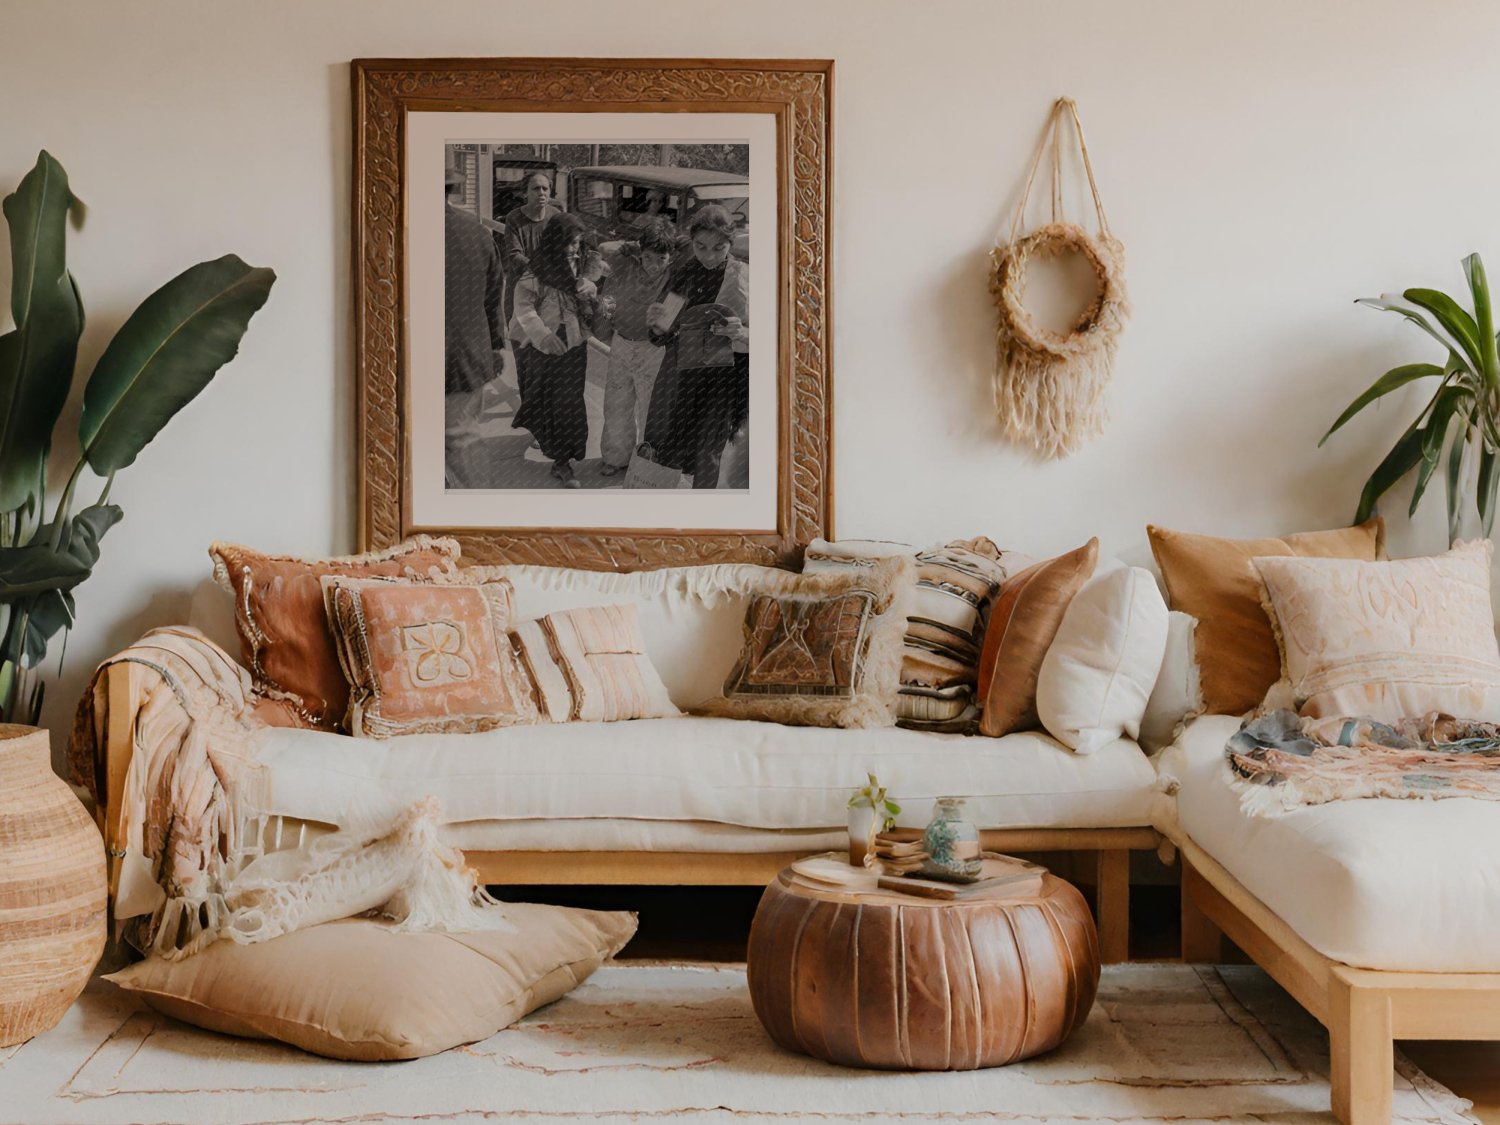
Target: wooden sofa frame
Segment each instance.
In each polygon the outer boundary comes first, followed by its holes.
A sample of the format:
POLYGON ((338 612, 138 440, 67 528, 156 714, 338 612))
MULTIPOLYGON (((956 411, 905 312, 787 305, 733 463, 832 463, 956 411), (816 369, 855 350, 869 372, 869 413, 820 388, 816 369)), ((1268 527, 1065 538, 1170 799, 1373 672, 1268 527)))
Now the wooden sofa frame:
MULTIPOLYGON (((761 853, 604 851, 467 851, 465 858, 485 884, 504 886, 602 884, 607 885, 767 885, 786 865, 813 852, 804 850, 761 853)), ((982 831, 984 848, 1004 852, 1094 852, 1094 878, 1101 959, 1106 964, 1128 960, 1130 851, 1157 849, 1161 839, 1152 827, 1087 829, 1025 828, 982 831)), ((110 854, 110 902, 118 886, 118 842, 120 798, 134 747, 135 721, 142 693, 142 677, 155 674, 141 664, 120 661, 105 670, 109 709, 105 736, 106 790, 97 816, 110 854)))
POLYGON ((1332 1111, 1344 1125, 1388 1125, 1391 1116, 1394 1039, 1500 1040, 1500 974, 1377 971, 1356 968, 1321 955, 1191 839, 1178 842, 1182 865, 1182 958, 1190 962, 1219 962, 1222 958, 1222 939, 1227 936, 1327 1028, 1330 1036, 1332 1111))

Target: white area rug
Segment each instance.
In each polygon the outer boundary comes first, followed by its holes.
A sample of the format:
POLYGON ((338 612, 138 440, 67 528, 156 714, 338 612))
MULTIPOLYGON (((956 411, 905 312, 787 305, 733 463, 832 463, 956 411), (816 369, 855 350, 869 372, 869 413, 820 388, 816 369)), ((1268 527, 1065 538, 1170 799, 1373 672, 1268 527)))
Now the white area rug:
MULTIPOLYGON (((1098 1003, 1083 1030, 1052 1054, 1007 1068, 965 1073, 904 1074, 845 1069, 784 1052, 768 1041, 752 1012, 742 968, 627 964, 607 966, 572 994, 480 1044, 423 1060, 384 1064, 336 1063, 272 1043, 237 1040, 204 1032, 156 1015, 106 983, 95 981, 58 1028, 20 1047, 0 1050, 0 1122, 39 1125, 99 1123, 229 1125, 287 1125, 311 1122, 468 1121, 626 1122, 670 1118, 691 1122, 994 1121, 1010 1123, 1269 1122, 1287 1125, 1334 1121, 1328 1110, 1327 1035, 1257 969, 1140 965, 1106 968, 1098 1003)), ((1472 1123, 1464 1102, 1401 1059, 1394 1103, 1396 1122, 1472 1123)))

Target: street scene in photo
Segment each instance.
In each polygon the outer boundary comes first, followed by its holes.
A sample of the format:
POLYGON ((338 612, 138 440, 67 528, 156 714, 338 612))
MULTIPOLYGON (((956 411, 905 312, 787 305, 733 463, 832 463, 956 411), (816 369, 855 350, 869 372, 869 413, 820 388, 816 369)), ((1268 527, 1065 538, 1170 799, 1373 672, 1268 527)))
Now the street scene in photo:
POLYGON ((445 490, 648 489, 749 489, 749 351, 750 145, 746 142, 496 143, 445 145, 445 418, 445 490))

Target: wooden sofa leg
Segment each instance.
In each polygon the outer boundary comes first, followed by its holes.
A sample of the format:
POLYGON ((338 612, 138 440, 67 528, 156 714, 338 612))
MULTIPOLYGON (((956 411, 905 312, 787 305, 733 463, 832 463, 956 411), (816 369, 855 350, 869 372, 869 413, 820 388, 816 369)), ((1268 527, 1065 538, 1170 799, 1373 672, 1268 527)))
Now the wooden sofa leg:
POLYGON ((1180 916, 1181 960, 1187 963, 1219 963, 1222 959, 1223 934, 1201 909, 1196 894, 1197 885, 1201 878, 1190 866, 1185 857, 1181 857, 1181 901, 1180 916))
POLYGON ((1101 962, 1105 964, 1121 963, 1128 960, 1130 885, 1130 852, 1125 849, 1101 849, 1097 854, 1096 885, 1098 925, 1101 962))
POLYGON ((1355 985, 1335 967, 1329 978, 1328 1028, 1330 1036, 1332 1111, 1343 1125, 1389 1125, 1392 1099, 1393 1045, 1390 1000, 1384 993, 1355 985))

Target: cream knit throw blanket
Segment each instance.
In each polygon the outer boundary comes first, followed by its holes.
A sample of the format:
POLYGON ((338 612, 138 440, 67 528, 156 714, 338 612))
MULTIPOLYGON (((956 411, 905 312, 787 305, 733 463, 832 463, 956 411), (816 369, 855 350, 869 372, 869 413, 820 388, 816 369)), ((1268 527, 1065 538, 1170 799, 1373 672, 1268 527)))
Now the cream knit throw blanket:
POLYGON ((371 911, 397 919, 402 929, 468 930, 507 927, 500 906, 484 892, 458 852, 438 839, 441 810, 435 798, 419 802, 391 823, 344 825, 335 833, 284 850, 275 846, 280 824, 260 812, 263 775, 253 756, 251 735, 260 727, 248 674, 198 630, 177 627, 154 630, 100 667, 80 703, 69 748, 70 777, 103 804, 109 767, 103 753, 110 712, 104 669, 126 661, 150 670, 132 723, 133 750, 125 775, 117 827, 105 844, 119 869, 113 905, 117 927, 136 948, 171 959, 187 956, 223 936, 242 943, 262 941, 306 926, 371 911))

